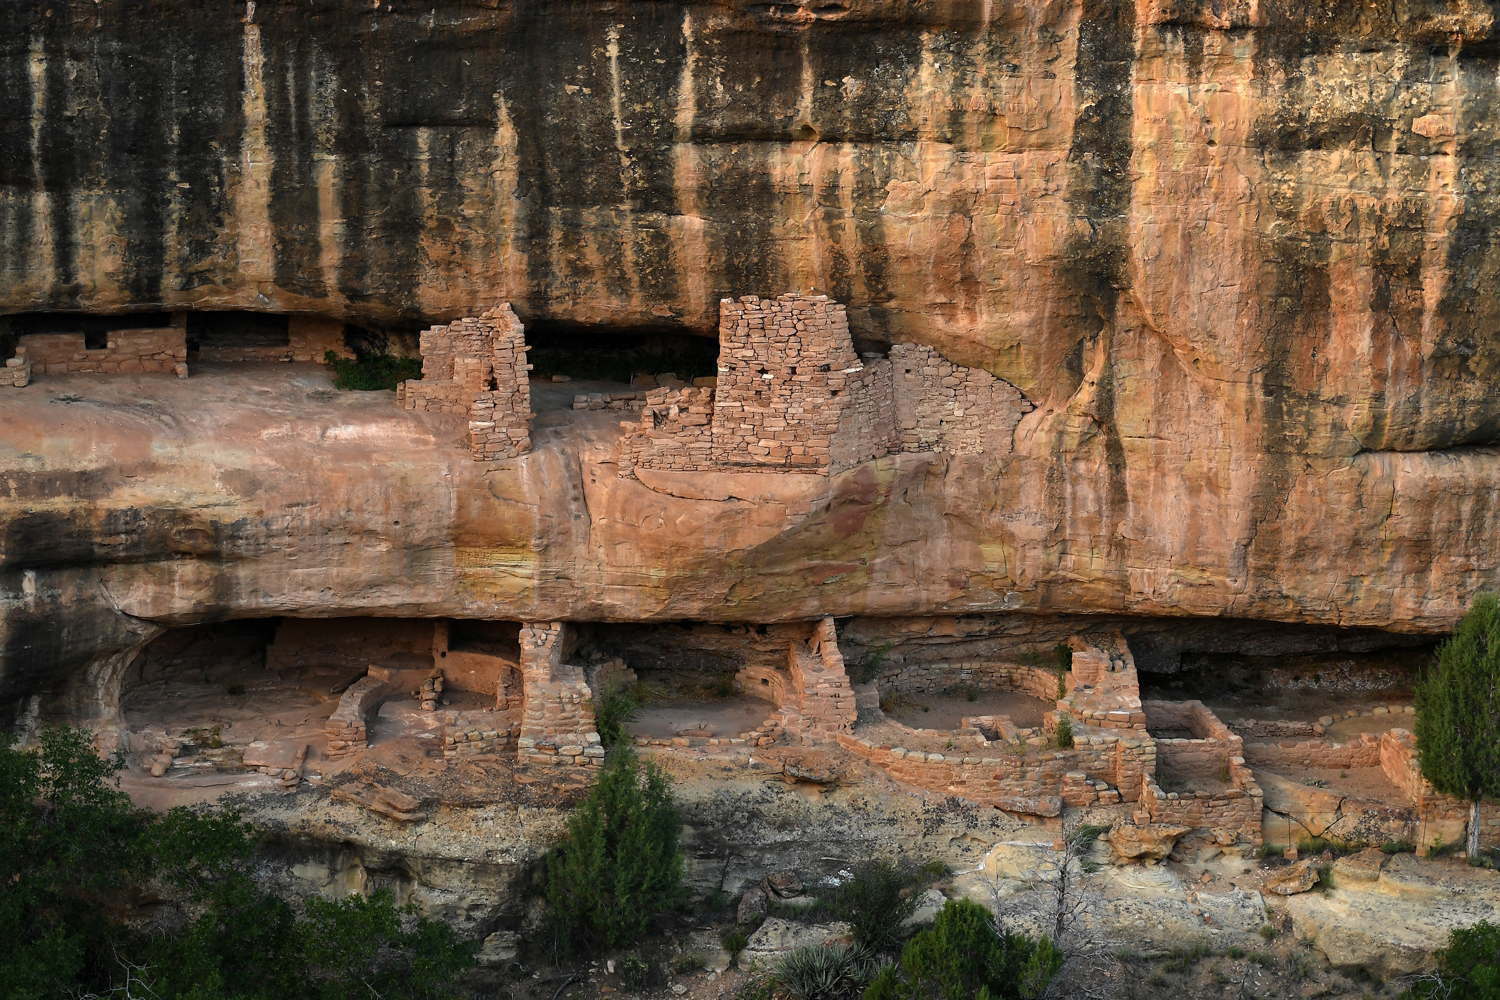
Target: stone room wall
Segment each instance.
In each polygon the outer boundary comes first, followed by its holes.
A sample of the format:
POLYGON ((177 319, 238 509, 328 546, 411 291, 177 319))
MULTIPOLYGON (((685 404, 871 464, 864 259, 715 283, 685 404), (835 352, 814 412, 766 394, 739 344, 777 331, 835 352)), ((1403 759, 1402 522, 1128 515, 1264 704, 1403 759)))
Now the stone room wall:
POLYGON ((105 349, 87 349, 83 333, 32 334, 21 337, 16 356, 34 374, 175 372, 180 378, 188 375, 185 325, 175 325, 170 327, 108 331, 105 349))
POLYGON ((198 350, 198 360, 219 362, 238 361, 301 362, 325 363, 326 352, 332 351, 337 357, 348 359, 354 357, 354 353, 344 344, 343 321, 309 316, 289 316, 288 321, 288 343, 284 345, 250 345, 240 346, 203 344, 198 350))
POLYGON ((415 669, 433 664, 433 623, 420 619, 310 619, 284 618, 277 627, 274 640, 265 649, 265 663, 269 670, 285 672, 320 666, 343 666, 353 671, 373 665, 398 669, 415 669))
POLYGON ((805 742, 832 740, 839 734, 850 734, 857 715, 854 695, 837 642, 833 618, 825 617, 814 626, 811 636, 804 640, 793 639, 789 642, 788 663, 790 677, 789 698, 783 708, 786 714, 788 730, 805 742))
POLYGON ((471 453, 477 461, 513 458, 530 450, 531 408, 524 328, 508 304, 503 304, 475 318, 466 318, 424 330, 420 335, 420 348, 423 359, 423 378, 398 384, 398 404, 417 411, 468 415, 471 453))
POLYGON ((529 763, 596 765, 602 760, 604 753, 596 730, 592 697, 582 667, 565 663, 564 622, 524 624, 520 632, 521 668, 524 680, 524 711, 518 747, 522 759, 529 763))
POLYGON ((1033 408, 1015 387, 983 370, 955 365, 932 348, 910 343, 892 346, 890 356, 895 384, 894 395, 900 450, 908 452, 934 452, 961 455, 1011 453, 1013 433, 1022 416, 1033 408))

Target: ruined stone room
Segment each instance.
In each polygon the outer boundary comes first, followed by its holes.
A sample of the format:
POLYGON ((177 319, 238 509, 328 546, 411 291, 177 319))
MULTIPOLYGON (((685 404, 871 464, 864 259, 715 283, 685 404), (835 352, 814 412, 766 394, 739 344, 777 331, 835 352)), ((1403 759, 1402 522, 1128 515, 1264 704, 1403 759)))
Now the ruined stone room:
POLYGON ((1500 0, 1301 4, 1147 0, 426 0, 6 0, 0 17, 0 1000, 1500 1000, 1500 0))

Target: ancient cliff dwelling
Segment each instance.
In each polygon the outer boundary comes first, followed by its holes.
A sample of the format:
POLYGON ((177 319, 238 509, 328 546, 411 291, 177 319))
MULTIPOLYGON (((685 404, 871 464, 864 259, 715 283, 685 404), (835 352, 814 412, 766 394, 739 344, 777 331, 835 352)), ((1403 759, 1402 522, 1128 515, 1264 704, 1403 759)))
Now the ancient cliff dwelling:
POLYGON ((5 843, 26 845, 1 868, 0 996, 661 998, 838 1000, 922 997, 1475 997, 1500 955, 1500 540, 1500 187, 1497 8, 1490 2, 1288 5, 1124 3, 785 4, 16 0, 0 8, 0 775, 5 843), (67 813, 70 774, 94 789, 86 813, 67 813))

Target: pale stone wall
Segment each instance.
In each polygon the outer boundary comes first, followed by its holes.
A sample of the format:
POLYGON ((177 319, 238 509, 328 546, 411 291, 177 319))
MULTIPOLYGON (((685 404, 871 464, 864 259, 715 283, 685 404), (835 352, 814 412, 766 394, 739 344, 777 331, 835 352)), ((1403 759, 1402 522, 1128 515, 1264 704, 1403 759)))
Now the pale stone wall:
POLYGON ((1273 743, 1247 742, 1244 747, 1244 756, 1252 765, 1274 769, 1278 767, 1349 768, 1381 766, 1381 740, 1379 735, 1367 733, 1345 743, 1317 739, 1305 740, 1285 739, 1273 743))
POLYGON ((521 669, 524 681, 524 708, 518 747, 522 761, 542 764, 597 765, 604 755, 595 724, 592 697, 582 667, 564 663, 564 622, 525 624, 520 631, 521 669))
POLYGON ((476 460, 492 460, 515 457, 530 450, 531 409, 524 328, 507 303, 479 316, 429 328, 420 334, 420 348, 423 358, 423 379, 403 382, 397 388, 398 404, 418 411, 468 415, 471 453, 476 460))
POLYGON ((390 694, 390 686, 384 678, 373 673, 360 679, 344 691, 336 708, 325 724, 325 734, 327 738, 327 755, 331 760, 362 752, 367 746, 367 715, 390 694))
POLYGON ((1149 814, 1151 823, 1185 826, 1197 829, 1222 830, 1232 832, 1238 839, 1247 840, 1258 847, 1261 841, 1263 793, 1251 778, 1245 777, 1232 788, 1213 792, 1205 791, 1164 793, 1150 776, 1144 778, 1140 803, 1149 814))
POLYGON ((186 329, 184 325, 159 328, 117 330, 107 332, 106 348, 89 350, 83 333, 32 334, 21 337, 16 356, 22 364, 10 367, 29 367, 32 374, 174 372, 180 377, 187 377, 186 329))
POLYGON ((900 450, 908 452, 933 452, 959 455, 1008 454, 1012 451, 1013 433, 1023 414, 1033 408, 1015 387, 983 370, 954 365, 932 348, 914 344, 898 344, 891 348, 890 360, 893 367, 895 412, 900 450))

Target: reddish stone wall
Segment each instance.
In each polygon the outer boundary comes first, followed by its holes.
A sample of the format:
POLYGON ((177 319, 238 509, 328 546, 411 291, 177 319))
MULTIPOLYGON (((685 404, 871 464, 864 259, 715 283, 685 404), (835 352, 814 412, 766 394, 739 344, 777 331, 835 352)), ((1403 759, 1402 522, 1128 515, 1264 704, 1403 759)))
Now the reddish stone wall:
POLYGON ((619 457, 619 473, 623 476, 631 475, 636 467, 665 470, 697 470, 712 467, 712 427, 715 390, 707 388, 655 389, 649 392, 636 429, 622 441, 619 457))
POLYGON ((1259 846, 1261 842, 1262 802, 1261 790, 1251 781, 1246 789, 1238 787, 1216 792, 1163 793, 1154 780, 1148 777, 1143 782, 1140 804, 1150 813, 1151 822, 1203 829, 1221 829, 1235 832, 1237 837, 1259 846))
POLYGON ((187 377, 186 329, 184 325, 161 328, 108 331, 105 349, 87 350, 83 333, 32 334, 21 337, 16 356, 34 374, 175 372, 180 377, 187 377))
POLYGON ((1272 768, 1279 767, 1350 768, 1372 767, 1381 765, 1381 740, 1376 734, 1361 734, 1358 739, 1343 743, 1313 739, 1307 740, 1286 739, 1274 742, 1245 742, 1243 756, 1252 766, 1272 768))
MULTIPOLYGON (((1392 729, 1379 737, 1379 761, 1388 778, 1402 791, 1415 808, 1425 840, 1417 846, 1422 854, 1435 843, 1458 843, 1466 838, 1470 809, 1469 803, 1437 792, 1421 775, 1413 733, 1403 729, 1392 729)), ((1500 804, 1486 802, 1481 804, 1480 823, 1480 848, 1500 847, 1500 804)))
POLYGON ((896 431, 896 409, 891 361, 883 359, 865 360, 863 371, 849 373, 839 425, 831 444, 830 464, 832 471, 840 471, 901 450, 896 431))
POLYGON ((876 684, 881 692, 928 693, 972 686, 980 690, 1018 691, 1055 703, 1057 699, 1057 675, 1049 670, 1020 664, 999 662, 966 661, 953 663, 914 663, 891 668, 881 672, 876 684))
POLYGON ((424 378, 400 383, 397 391, 398 403, 406 408, 421 411, 468 415, 471 452, 476 460, 510 459, 530 450, 531 409, 524 328, 507 303, 474 318, 466 318, 424 330, 420 336, 424 378))
POLYGON ((400 669, 415 669, 432 663, 433 626, 430 622, 419 620, 366 618, 360 619, 306 619, 284 618, 277 627, 274 641, 265 648, 267 669, 283 672, 318 666, 336 666, 358 671, 372 664, 400 669))
POLYGON ((288 318, 288 343, 284 345, 223 346, 215 345, 202 345, 197 352, 200 361, 226 362, 231 361, 303 362, 326 363, 326 355, 330 350, 339 358, 353 358, 354 354, 345 346, 343 334, 344 324, 340 321, 313 317, 293 316, 288 318))

